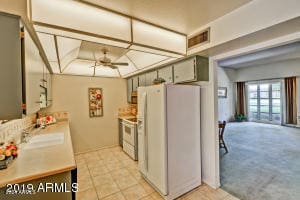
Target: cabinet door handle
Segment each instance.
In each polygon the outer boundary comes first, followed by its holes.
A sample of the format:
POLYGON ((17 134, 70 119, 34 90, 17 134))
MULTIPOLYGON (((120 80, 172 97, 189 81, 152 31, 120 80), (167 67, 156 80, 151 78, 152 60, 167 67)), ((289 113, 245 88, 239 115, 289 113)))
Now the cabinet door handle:
POLYGON ((37 101, 34 103, 42 103, 42 101, 37 101))

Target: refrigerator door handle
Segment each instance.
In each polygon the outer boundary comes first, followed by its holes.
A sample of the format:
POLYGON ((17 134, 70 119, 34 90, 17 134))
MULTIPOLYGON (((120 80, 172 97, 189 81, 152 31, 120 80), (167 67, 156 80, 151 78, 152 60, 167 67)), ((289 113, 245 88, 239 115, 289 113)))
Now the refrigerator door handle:
POLYGON ((144 122, 143 126, 144 130, 144 150, 145 166, 145 170, 148 171, 148 141, 147 124, 147 95, 146 91, 143 95, 143 99, 144 107, 143 106, 144 113, 143 111, 144 115, 144 122))

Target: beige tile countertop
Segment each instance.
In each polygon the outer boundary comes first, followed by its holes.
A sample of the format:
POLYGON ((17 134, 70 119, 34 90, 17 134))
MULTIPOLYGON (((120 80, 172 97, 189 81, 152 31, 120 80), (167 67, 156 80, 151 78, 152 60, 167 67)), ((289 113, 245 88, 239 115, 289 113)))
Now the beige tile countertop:
POLYGON ((69 171, 76 168, 75 160, 74 156, 72 143, 68 121, 63 121, 52 125, 47 126, 45 129, 41 129, 36 132, 35 135, 44 135, 54 133, 63 133, 64 137, 63 143, 59 144, 55 144, 51 146, 46 146, 37 148, 29 149, 24 148, 28 143, 21 144, 18 151, 18 156, 8 168, 0 171, 0 187, 4 187, 5 185, 9 183, 11 184, 20 183, 40 178, 47 176, 69 171))
POLYGON ((122 116, 122 115, 117 117, 120 119, 129 119, 136 118, 136 115, 124 115, 122 116))

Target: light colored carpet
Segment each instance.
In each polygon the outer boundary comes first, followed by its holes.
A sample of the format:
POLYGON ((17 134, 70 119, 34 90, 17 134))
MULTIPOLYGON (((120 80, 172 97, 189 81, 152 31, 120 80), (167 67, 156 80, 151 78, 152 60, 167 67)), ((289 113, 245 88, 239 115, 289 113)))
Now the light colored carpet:
POLYGON ((225 150, 221 149, 220 154, 220 160, 221 188, 238 197, 244 200, 300 200, 300 129, 280 126, 248 122, 241 123, 235 122, 233 123, 228 123, 225 130, 224 138, 229 150, 229 154, 224 154, 225 150))

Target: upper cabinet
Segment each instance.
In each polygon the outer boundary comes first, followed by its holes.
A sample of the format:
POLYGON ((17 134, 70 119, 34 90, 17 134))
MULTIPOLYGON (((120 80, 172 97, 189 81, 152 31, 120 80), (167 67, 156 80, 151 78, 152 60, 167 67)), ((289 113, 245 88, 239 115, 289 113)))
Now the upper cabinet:
POLYGON ((139 82, 139 86, 146 86, 146 78, 145 74, 140 75, 138 76, 139 82))
POLYGON ((137 89, 139 85, 138 86, 139 82, 137 75, 136 77, 133 77, 132 79, 132 83, 133 91, 137 91, 137 89))
POLYGON ((165 80, 167 84, 168 83, 173 83, 173 68, 172 66, 168 66, 163 68, 162 68, 158 70, 158 78, 161 78, 165 80))
POLYGON ((35 44, 28 33, 25 29, 24 34, 24 43, 25 49, 24 53, 25 63, 25 71, 26 105, 26 114, 31 114, 36 112, 40 110, 40 107, 45 107, 45 102, 42 101, 47 101, 42 97, 46 96, 44 85, 44 64, 42 59, 39 53, 39 51, 35 44))
POLYGON ((157 78, 157 71, 151 71, 153 72, 149 72, 145 74, 145 82, 146 86, 152 85, 154 80, 157 78))
POLYGON ((6 119, 8 120, 22 117, 22 79, 21 56, 21 41, 19 21, 20 20, 18 17, 2 14, 0 14, 0 22, 1 26, 0 37, 0 87, 1 94, 0 103, 0 119, 6 119))
POLYGON ((130 104, 131 100, 131 95, 133 88, 133 82, 132 78, 128 78, 130 79, 127 79, 127 102, 129 102, 130 104))
POLYGON ((203 57, 197 56, 196 56, 186 59, 174 64, 173 66, 174 74, 174 83, 194 82, 199 81, 207 81, 209 80, 208 67, 208 59, 203 57))
MULTIPOLYGON (((199 56, 194 56, 186 58, 181 60, 160 68, 157 71, 147 72, 138 76, 138 82, 139 82, 138 86, 148 86, 153 84, 154 79, 161 78, 165 80, 165 83, 190 83, 202 81, 209 81, 209 67, 208 58, 199 56)), ((132 80, 136 78, 130 78, 127 80, 132 80)), ((136 86, 136 82, 134 85, 134 91, 136 86)))
POLYGON ((1 92, 0 105, 0 119, 12 119, 21 118, 23 114, 33 114, 41 109, 50 105, 48 101, 51 96, 51 76, 41 56, 38 48, 26 28, 19 27, 22 23, 20 17, 7 14, 0 14, 1 31, 0 34, 0 88, 1 92))

